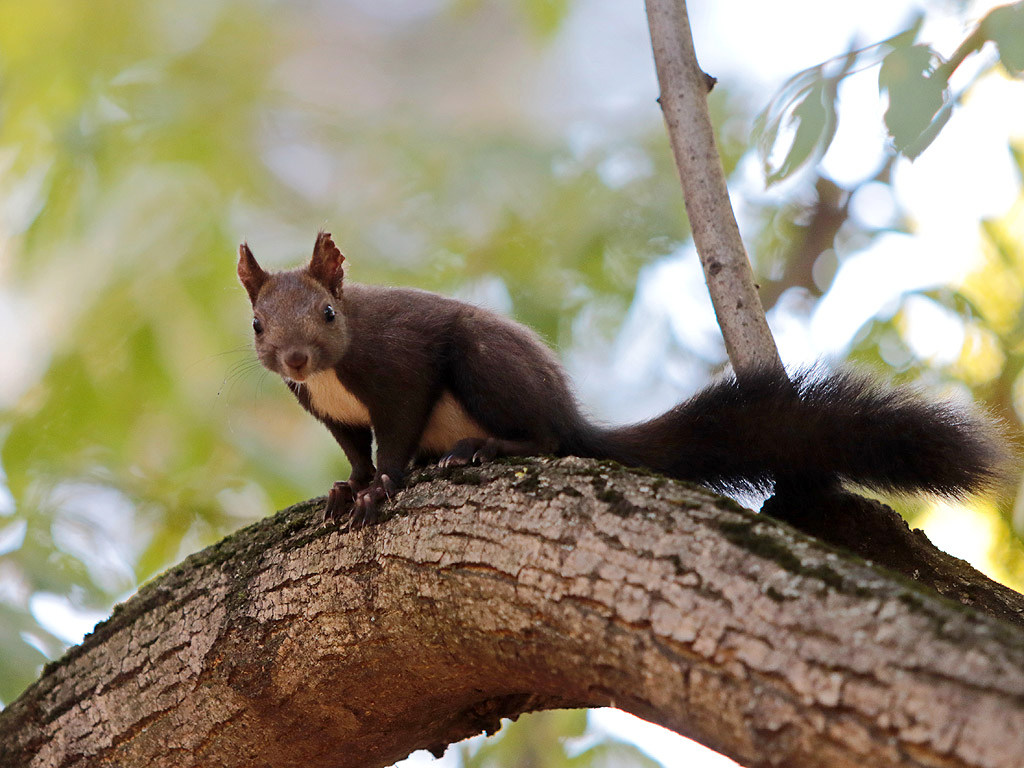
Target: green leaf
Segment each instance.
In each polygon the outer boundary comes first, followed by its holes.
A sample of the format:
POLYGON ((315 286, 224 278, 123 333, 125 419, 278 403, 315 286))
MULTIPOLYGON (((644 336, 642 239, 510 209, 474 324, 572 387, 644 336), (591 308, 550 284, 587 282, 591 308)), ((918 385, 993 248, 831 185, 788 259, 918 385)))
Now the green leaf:
MULTIPOLYGON (((762 154, 766 175, 766 182, 770 185, 786 178, 812 159, 817 159, 826 151, 834 136, 837 123, 834 81, 822 79, 807 87, 794 103, 786 122, 795 129, 792 142, 783 161, 774 169, 769 158, 762 154)), ((765 140, 773 147, 777 143, 782 117, 765 131, 765 140)))
POLYGON ((941 108, 933 119, 917 138, 904 148, 903 154, 911 160, 916 159, 936 138, 951 116, 954 102, 950 100, 941 108))
POLYGON ((920 30, 925 18, 920 13, 907 29, 883 41, 838 56, 795 74, 784 84, 754 120, 754 134, 757 150, 769 185, 786 177, 814 155, 816 148, 818 157, 827 150, 834 136, 836 124, 835 104, 839 83, 847 76, 878 64, 895 49, 911 47, 920 30), (774 168, 771 158, 776 152, 783 126, 791 124, 802 105, 804 114, 800 116, 806 121, 803 135, 796 138, 781 166, 774 168), (823 124, 815 112, 819 109, 811 100, 815 92, 824 108, 826 119, 823 124), (821 128, 818 137, 814 136, 814 126, 821 128))
POLYGON ((888 94, 889 105, 885 113, 885 122, 897 150, 913 158, 930 143, 949 116, 947 106, 948 92, 946 79, 936 74, 937 54, 927 45, 898 47, 884 58, 879 73, 879 90, 888 94))
POLYGON ((982 28, 986 36, 996 44, 1003 65, 1012 76, 1020 75, 1024 70, 1024 2, 1019 2, 1012 5, 1002 6, 991 11, 982 22, 982 28))

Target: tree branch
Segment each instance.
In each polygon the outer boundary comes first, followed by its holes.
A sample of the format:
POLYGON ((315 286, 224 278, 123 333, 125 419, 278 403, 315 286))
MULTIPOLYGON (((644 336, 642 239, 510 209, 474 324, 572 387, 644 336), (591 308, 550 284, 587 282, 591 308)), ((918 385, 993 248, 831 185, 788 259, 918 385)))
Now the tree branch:
POLYGON ((393 503, 390 521, 349 535, 319 523, 319 503, 302 504, 226 538, 145 586, 0 715, 0 765, 42 768, 112 765, 183 768, 187 766, 384 766, 422 746, 440 752, 447 743, 498 725, 499 717, 555 706, 617 706, 699 740, 751 766, 1017 766, 1024 751, 1024 646, 1016 629, 951 604, 851 557, 844 556, 778 522, 686 484, 587 460, 570 458, 419 473, 393 503))
POLYGON ((760 369, 782 367, 776 346, 768 326, 731 205, 706 103, 707 78, 697 63, 684 0, 647 0, 646 6, 661 94, 660 100, 682 185, 687 214, 708 287, 729 356, 738 377, 760 369))

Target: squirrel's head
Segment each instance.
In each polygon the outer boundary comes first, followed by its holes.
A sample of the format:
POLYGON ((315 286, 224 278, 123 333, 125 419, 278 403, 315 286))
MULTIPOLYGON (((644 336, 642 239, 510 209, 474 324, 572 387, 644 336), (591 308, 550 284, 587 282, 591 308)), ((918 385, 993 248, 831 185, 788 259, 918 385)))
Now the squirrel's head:
POLYGON ((294 381, 300 382, 317 372, 334 367, 348 346, 348 334, 341 305, 343 288, 343 256, 328 233, 321 231, 318 235, 311 260, 305 268, 271 274, 261 268, 245 242, 239 248, 238 276, 249 296, 253 309, 253 326, 256 352, 262 364, 268 369, 294 381))

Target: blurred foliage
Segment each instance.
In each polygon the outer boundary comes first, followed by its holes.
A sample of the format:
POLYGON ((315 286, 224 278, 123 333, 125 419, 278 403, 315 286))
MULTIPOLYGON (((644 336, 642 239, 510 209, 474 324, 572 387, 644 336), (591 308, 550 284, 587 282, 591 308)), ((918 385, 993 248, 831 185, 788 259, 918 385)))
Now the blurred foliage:
POLYGON ((793 76, 777 93, 758 117, 755 125, 758 147, 768 184, 776 183, 788 177, 809 162, 824 155, 836 134, 838 85, 846 77, 879 64, 879 91, 889 99, 884 121, 895 150, 911 159, 920 155, 936 138, 965 91, 995 64, 975 72, 958 95, 950 94, 950 78, 963 61, 992 41, 998 52, 998 61, 1009 75, 1019 75, 1024 67, 1024 5, 1024 1, 992 9, 979 23, 947 61, 928 44, 915 42, 921 30, 925 15, 920 13, 908 29, 890 38, 807 69, 793 76))
POLYGON ((465 293, 498 282, 512 312, 555 344, 571 344, 573 317, 597 301, 621 318, 641 265, 670 252, 688 236, 678 186, 659 122, 607 135, 600 130, 568 140, 518 118, 520 106, 494 89, 491 69, 454 81, 493 41, 509 41, 504 57, 534 68, 538 44, 553 37, 569 9, 566 2, 525 2, 511 10, 484 3, 421 10, 395 6, 389 19, 335 4, 289 5, 268 0, 43 2, 0 2, 0 304, 16 324, 5 337, 0 460, 12 504, 1 519, 0 700, 9 701, 64 644, 39 621, 39 596, 55 599, 80 622, 102 614, 143 580, 248 521, 318 491, 343 471, 343 457, 326 434, 300 412, 277 381, 267 381, 251 355, 247 304, 234 276, 235 244, 246 236, 266 263, 288 266, 307 256, 317 226, 329 222, 357 278, 465 293), (453 91, 447 110, 432 107, 453 91), (369 57, 381 66, 360 69, 369 57))
POLYGON ((661 765, 646 755, 635 746, 609 737, 599 740, 586 734, 587 716, 586 710, 552 710, 523 715, 516 722, 505 720, 496 737, 458 746, 458 752, 463 768, 502 768, 509 765, 518 768, 657 768, 661 765))
MULTIPOLYGON (((563 71, 555 50, 577 6, 567 0, 457 0, 438 4, 259 0, 37 0, 0 0, 0 488, 0 592, 0 701, 10 701, 75 632, 58 625, 85 625, 161 570, 252 520, 325 489, 345 471, 343 456, 324 429, 303 414, 277 380, 261 371, 250 348, 248 303, 234 276, 235 248, 244 237, 267 267, 292 266, 307 256, 318 226, 332 230, 354 279, 419 286, 493 304, 531 326, 561 351, 610 346, 645 266, 678 252, 689 238, 679 185, 652 90, 646 111, 602 122, 561 110, 569 91, 546 91, 563 71)), ((885 61, 889 96, 938 71, 917 49, 915 25, 910 32, 796 76, 763 114, 761 153, 784 159, 767 170, 771 181, 788 177, 789 191, 750 204, 750 242, 769 308, 795 285, 814 301, 828 293, 838 264, 888 231, 913 231, 905 216, 875 227, 851 218, 849 201, 865 186, 891 186, 891 162, 844 188, 809 168, 828 148, 838 119, 836 88, 846 73, 885 61), (796 130, 789 150, 776 149, 779 137, 796 130)), ((917 358, 904 339, 903 303, 862 328, 852 356, 905 378, 969 386, 1013 425, 1019 424, 1024 353, 1024 234, 1021 204, 983 227, 985 265, 963 285, 916 294, 965 318, 967 339, 960 361, 942 369, 917 358)), ((523 719, 496 741, 461 752, 467 765, 647 765, 651 762, 624 744, 586 739, 582 713, 558 712, 523 719)), ((727 172, 751 152, 750 105, 719 83, 710 100, 727 172)), ((1020 71, 1019 4, 989 15, 982 27, 1010 71, 1020 71)), ((995 541, 1009 583, 1022 560, 1009 528, 1015 512, 1007 507, 991 515, 1001 526, 995 541)))

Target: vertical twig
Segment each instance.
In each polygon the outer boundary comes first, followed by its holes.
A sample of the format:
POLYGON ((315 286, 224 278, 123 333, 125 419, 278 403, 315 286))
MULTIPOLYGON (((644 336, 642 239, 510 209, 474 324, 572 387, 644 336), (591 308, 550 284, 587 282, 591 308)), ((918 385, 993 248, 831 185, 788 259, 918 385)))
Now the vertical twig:
POLYGON ((738 377, 757 370, 783 367, 770 332, 728 196, 724 173, 715 143, 706 100, 710 80, 698 66, 684 0, 645 0, 661 94, 660 100, 682 185, 685 204, 696 246, 728 354, 738 377))

